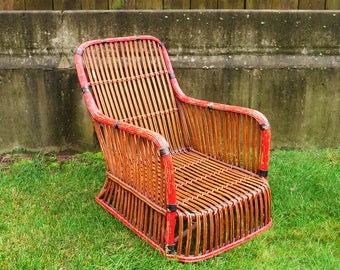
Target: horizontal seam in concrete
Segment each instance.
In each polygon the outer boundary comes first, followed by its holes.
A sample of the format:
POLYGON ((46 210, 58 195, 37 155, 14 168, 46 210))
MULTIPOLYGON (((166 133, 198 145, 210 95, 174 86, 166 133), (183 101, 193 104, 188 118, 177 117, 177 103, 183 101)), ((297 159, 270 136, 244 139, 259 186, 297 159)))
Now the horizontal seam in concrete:
POLYGON ((294 68, 340 68, 340 56, 320 56, 284 55, 234 55, 232 56, 179 56, 171 57, 175 67, 186 68, 203 68, 207 69, 222 68, 294 68))
MULTIPOLYGON (((195 68, 212 69, 235 68, 316 68, 340 68, 340 56, 315 56, 289 55, 231 55, 233 56, 224 55, 222 56, 171 56, 171 59, 175 68, 195 68)), ((33 58, 11 57, 0 57, 0 69, 8 70, 9 69, 43 69, 47 70, 58 69, 73 69, 74 65, 68 65, 68 62, 61 66, 60 64, 62 57, 50 55, 52 56, 38 56, 33 58)))

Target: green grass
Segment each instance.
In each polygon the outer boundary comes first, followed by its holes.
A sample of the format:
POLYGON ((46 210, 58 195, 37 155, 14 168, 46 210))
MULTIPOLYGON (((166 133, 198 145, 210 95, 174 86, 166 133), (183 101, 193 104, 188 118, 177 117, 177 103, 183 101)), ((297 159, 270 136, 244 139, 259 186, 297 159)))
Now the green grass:
POLYGON ((0 269, 340 269, 340 204, 340 150, 313 150, 308 151, 272 151, 269 180, 273 196, 273 225, 271 229, 240 246, 230 251, 206 261, 192 264, 185 264, 167 260, 158 252, 145 243, 95 203, 94 198, 99 191, 104 180, 104 164, 101 154, 85 154, 77 155, 70 159, 61 160, 56 156, 35 155, 31 158, 2 157, 3 161, 0 165, 0 269))

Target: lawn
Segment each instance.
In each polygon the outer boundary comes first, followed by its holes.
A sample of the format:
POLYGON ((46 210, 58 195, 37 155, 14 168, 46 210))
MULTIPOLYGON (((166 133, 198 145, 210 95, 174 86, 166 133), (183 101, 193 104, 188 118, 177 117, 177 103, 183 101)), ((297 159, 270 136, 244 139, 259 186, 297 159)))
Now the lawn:
POLYGON ((97 153, 86 153, 69 157, 39 154, 0 155, 0 269, 228 269, 340 269, 340 148, 332 150, 318 150, 298 151, 278 150, 272 152, 269 177, 273 196, 273 226, 263 234, 228 252, 203 262, 184 264, 168 260, 136 236, 118 221, 113 218, 93 201, 104 180, 105 173, 102 155, 97 153))

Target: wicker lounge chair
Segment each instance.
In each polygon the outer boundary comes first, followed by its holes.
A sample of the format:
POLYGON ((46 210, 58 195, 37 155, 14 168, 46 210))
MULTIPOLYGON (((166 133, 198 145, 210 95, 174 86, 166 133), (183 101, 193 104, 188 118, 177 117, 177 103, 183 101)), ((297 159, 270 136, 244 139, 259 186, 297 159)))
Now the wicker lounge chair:
POLYGON ((85 101, 93 121, 94 126, 106 163, 106 181, 96 200, 101 205, 110 213, 164 255, 185 262, 192 262, 210 258, 238 245, 269 228, 272 222, 271 215, 271 194, 267 179, 270 138, 270 131, 267 119, 256 110, 198 100, 185 95, 180 88, 176 78, 166 49, 163 43, 151 36, 135 36, 88 41, 79 46, 75 55, 76 68, 85 101))

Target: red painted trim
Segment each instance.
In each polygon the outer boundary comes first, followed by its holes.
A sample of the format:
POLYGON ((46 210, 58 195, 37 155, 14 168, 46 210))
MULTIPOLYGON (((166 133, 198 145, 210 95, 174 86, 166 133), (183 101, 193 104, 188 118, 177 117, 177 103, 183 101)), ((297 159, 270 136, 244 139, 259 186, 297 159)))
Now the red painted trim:
POLYGON ((86 76, 83 65, 82 60, 82 56, 76 54, 74 57, 75 65, 78 77, 78 78, 81 88, 88 86, 88 84, 86 76))
MULTIPOLYGON (((269 128, 265 130, 262 130, 262 144, 260 162, 260 170, 264 171, 268 171, 270 154, 270 147, 271 135, 271 131, 269 128)), ((268 176, 264 178, 268 180, 268 176)))
MULTIPOLYGON (((167 204, 170 205, 175 205, 177 201, 176 198, 176 190, 173 165, 172 158, 171 154, 161 157, 163 169, 166 181, 166 196, 167 204)), ((172 212, 168 209, 167 208, 166 217, 166 226, 165 239, 166 245, 171 245, 175 244, 175 234, 176 216, 176 212, 172 212)))

